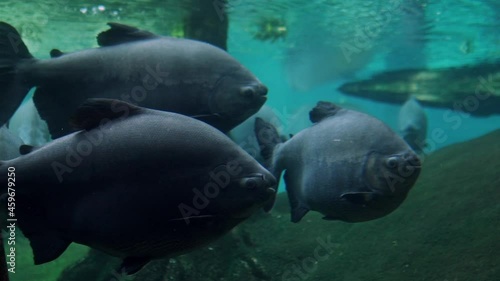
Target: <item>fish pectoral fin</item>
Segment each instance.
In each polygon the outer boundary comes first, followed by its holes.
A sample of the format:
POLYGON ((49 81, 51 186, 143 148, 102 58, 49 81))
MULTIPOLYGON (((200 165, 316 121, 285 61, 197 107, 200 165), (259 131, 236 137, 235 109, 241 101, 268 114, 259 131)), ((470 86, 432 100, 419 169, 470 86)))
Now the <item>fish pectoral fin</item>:
POLYGON ((221 115, 217 113, 210 113, 206 114, 202 114, 194 115, 190 115, 189 117, 197 119, 197 118, 201 118, 214 117, 221 118, 221 115))
POLYGON ((117 45, 137 41, 155 38, 160 37, 155 34, 148 31, 141 30, 135 27, 117 23, 107 23, 111 28, 105 31, 98 34, 97 39, 99 46, 103 47, 117 45))
POLYGON ((377 193, 373 192, 351 192, 349 193, 345 193, 341 195, 341 198, 343 198, 355 204, 359 204, 362 205, 368 203, 374 199, 377 195, 377 193))
POLYGON ((64 53, 58 49, 52 49, 50 52, 50 54, 51 58, 55 58, 60 57, 63 55, 64 55, 64 53))
MULTIPOLYGON (((52 228, 53 221, 49 220, 47 213, 51 213, 46 208, 44 200, 39 198, 37 195, 27 196, 23 193, 16 193, 16 216, 19 228, 27 239, 29 240, 33 253, 35 265, 43 264, 57 259, 65 250, 71 244, 72 240, 63 238, 60 232, 52 228)), ((60 222, 63 228, 66 226, 64 222, 60 222)), ((29 190, 30 186, 23 186, 29 190)))
POLYGON ((335 220, 339 220, 342 218, 338 217, 337 217, 329 215, 327 216, 325 216, 321 219, 331 221, 335 220))
POLYGON ((131 275, 136 273, 140 270, 148 263, 152 260, 151 259, 146 257, 126 257, 122 263, 118 272, 123 273, 127 275, 131 275))
POLYGON ((225 127, 224 123, 226 119, 220 114, 218 113, 208 113, 208 114, 188 115, 190 117, 198 120, 208 124, 218 129, 222 132, 224 133, 228 133, 228 131, 225 127))
POLYGON ((317 123, 321 121, 326 118, 333 116, 342 108, 330 102, 320 101, 319 101, 315 107, 309 112, 310 121, 313 123, 317 123))
POLYGON ((81 105, 70 119, 70 124, 76 129, 82 129, 89 130, 98 127, 104 119, 111 120, 123 118, 138 114, 144 110, 139 107, 123 101, 111 99, 89 99, 81 105))
POLYGON ((263 210, 267 213, 271 211, 274 206, 276 199, 276 193, 272 195, 270 199, 263 204, 263 210))
POLYGON ((187 222, 191 220, 204 220, 216 218, 216 216, 212 215, 201 215, 197 216, 186 216, 186 217, 171 219, 167 221, 170 222, 174 222, 183 221, 187 222))
POLYGON ((213 122, 221 119, 223 117, 219 114, 215 113, 209 113, 211 114, 206 114, 190 115, 189 117, 193 118, 198 120, 209 124, 213 123, 213 122))
POLYGON ((44 233, 42 234, 28 235, 33 252, 35 265, 43 264, 54 260, 60 256, 72 242, 63 239, 52 233, 44 233))
POLYGON ((24 144, 19 147, 19 152, 21 155, 25 155, 30 153, 35 150, 39 148, 34 146, 28 145, 24 145, 24 144))
POLYGON ((297 223, 298 222, 310 211, 307 207, 302 206, 298 206, 292 209, 291 220, 293 223, 297 223))

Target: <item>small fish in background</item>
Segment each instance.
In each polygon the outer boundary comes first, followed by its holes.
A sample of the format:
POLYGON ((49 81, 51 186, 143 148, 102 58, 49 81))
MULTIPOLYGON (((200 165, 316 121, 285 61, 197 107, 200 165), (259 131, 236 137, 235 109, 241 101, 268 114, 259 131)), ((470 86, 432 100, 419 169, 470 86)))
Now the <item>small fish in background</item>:
POLYGON ((421 155, 426 145, 427 127, 427 117, 425 112, 423 108, 417 100, 412 96, 403 104, 400 110, 398 120, 398 126, 400 133, 403 138, 414 151, 421 155))
POLYGON ((411 95, 425 107, 444 108, 464 112, 476 116, 487 116, 500 114, 500 91, 495 90, 500 80, 500 61, 494 59, 468 65, 436 68, 412 68, 386 71, 372 75, 369 79, 348 82, 341 85, 338 90, 344 94, 387 103, 398 104, 406 102, 411 95), (478 103, 477 107, 466 103, 471 97, 478 103), (478 102, 488 98, 488 102, 478 102))
POLYGON ((24 143, 21 139, 9 130, 6 124, 0 128, 0 160, 9 160, 20 156, 19 147, 24 143))
POLYGON ((229 134, 232 140, 258 161, 259 163, 263 163, 264 159, 260 156, 260 147, 258 143, 257 139, 254 133, 254 125, 256 118, 261 118, 268 121, 278 128, 284 127, 282 121, 276 114, 271 107, 264 105, 258 112, 249 118, 232 130, 229 134))
MULTIPOLYGON (((59 257, 73 241, 124 259, 120 272, 133 275, 152 259, 176 256, 205 245, 224 234, 258 210, 275 192, 277 183, 273 175, 235 144, 223 133, 201 121, 179 114, 142 108, 118 100, 92 99, 82 105, 72 119, 72 124, 81 130, 53 141, 40 148, 21 146, 22 156, 9 161, 0 161, 0 182, 7 182, 8 167, 15 167, 16 179, 16 215, 19 227, 30 242, 34 255, 35 264, 47 263, 59 257)), ((2 185, 0 195, 7 193, 7 185, 2 185)), ((2 208, 0 212, 5 212, 8 208, 2 208)))
POLYGON ((22 139, 24 143, 36 146, 40 146, 48 143, 51 139, 50 133, 48 129, 46 122, 42 120, 34 104, 32 99, 29 99, 22 104, 17 110, 9 121, 9 129, 17 135, 22 139))
POLYGON ((109 23, 110 29, 101 33, 96 37, 100 48, 89 49, 71 53, 64 53, 58 50, 53 50, 51 59, 41 60, 33 58, 16 29, 5 22, 0 22, 0 87, 2 94, 0 98, 0 125, 5 123, 19 106, 30 89, 37 86, 33 99, 40 115, 47 123, 53 139, 73 132, 67 121, 79 105, 89 98, 110 98, 122 100, 149 108, 173 112, 195 117, 226 133, 259 110, 266 100, 267 88, 252 73, 226 52, 209 44, 193 40, 159 36, 153 33, 118 23, 109 23))
MULTIPOLYGON (((409 191, 416 181, 421 169, 419 156, 395 133, 379 120, 363 113, 345 109, 328 102, 319 102, 310 113, 310 119, 314 125, 296 134, 289 140, 282 144, 274 126, 258 118, 255 123, 255 132, 260 145, 262 155, 267 161, 266 165, 278 180, 284 171, 284 178, 291 208, 291 222, 299 222, 310 210, 320 212, 326 220, 339 220, 349 222, 360 222, 379 218, 392 212, 404 201, 409 191)), ((271 208, 273 202, 269 201, 265 206, 266 211, 271 208)))

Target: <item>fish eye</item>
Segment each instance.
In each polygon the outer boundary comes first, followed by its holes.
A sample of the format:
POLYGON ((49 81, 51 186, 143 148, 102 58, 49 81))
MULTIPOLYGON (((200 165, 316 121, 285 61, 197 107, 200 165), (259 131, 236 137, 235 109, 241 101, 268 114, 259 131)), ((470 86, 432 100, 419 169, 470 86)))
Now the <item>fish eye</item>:
POLYGON ((262 185, 264 181, 263 178, 263 176, 253 176, 242 180, 241 185, 247 189, 253 189, 260 188, 262 185))
POLYGON ((389 157, 386 161, 386 165, 387 167, 392 169, 397 168, 398 164, 398 158, 396 157, 389 157))
POLYGON ((248 189, 255 189, 257 186, 258 185, 256 181, 254 180, 256 179, 247 179, 245 183, 245 187, 248 189))

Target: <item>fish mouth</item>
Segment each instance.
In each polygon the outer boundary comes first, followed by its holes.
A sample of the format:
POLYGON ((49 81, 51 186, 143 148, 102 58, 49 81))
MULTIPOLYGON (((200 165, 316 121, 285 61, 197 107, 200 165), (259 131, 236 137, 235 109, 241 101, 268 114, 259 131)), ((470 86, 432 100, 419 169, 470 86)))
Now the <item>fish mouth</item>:
POLYGON ((256 104, 261 105, 263 105, 267 100, 267 96, 260 96, 255 99, 256 100, 256 104))
POLYGON ((264 202, 266 202, 272 198, 272 197, 276 195, 277 189, 273 187, 270 187, 265 190, 265 191, 259 199, 260 199, 264 202))
POLYGON ((253 104, 254 103, 260 105, 264 104, 267 99, 268 88, 265 85, 261 84, 254 85, 256 84, 253 85, 245 86, 240 89, 240 97, 241 95, 244 99, 251 100, 253 104))

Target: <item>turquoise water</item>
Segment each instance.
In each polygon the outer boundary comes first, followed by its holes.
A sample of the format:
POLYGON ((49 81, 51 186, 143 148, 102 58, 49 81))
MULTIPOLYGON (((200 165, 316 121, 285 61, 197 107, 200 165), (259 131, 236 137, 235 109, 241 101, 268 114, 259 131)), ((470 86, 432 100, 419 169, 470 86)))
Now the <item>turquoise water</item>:
MULTIPOLYGON (((366 78, 375 73, 386 70, 416 67, 450 67, 496 60, 500 56, 498 26, 498 3, 494 1, 402 1, 409 8, 386 12, 392 5, 384 6, 383 1, 352 1, 348 4, 338 1, 230 1, 228 11, 230 19, 228 38, 228 51, 254 73, 270 88, 268 104, 281 116, 293 116, 304 104, 308 108, 318 100, 326 100, 348 104, 377 117, 397 130, 397 113, 400 107, 343 95, 336 90, 338 86, 355 78, 366 78), (384 23, 369 39, 359 54, 354 54, 352 63, 347 64, 338 50, 341 43, 350 41, 358 28, 363 29, 382 21, 376 17, 376 13, 385 15, 384 23), (258 24, 261 19, 266 17, 282 19, 287 35, 273 42, 255 40, 254 35, 259 31, 258 24), (312 66, 304 70, 297 66, 297 73, 291 76, 286 72, 290 65, 300 65, 301 61, 312 66), (313 81, 315 76, 326 76, 326 82, 317 83, 313 81), (294 56, 291 50, 298 50, 298 54, 294 56)), ((59 0, 33 3, 2 2, 3 20, 19 28, 31 52, 38 58, 48 58, 51 48, 58 48, 64 51, 74 51, 98 46, 94 39, 97 33, 106 29, 105 23, 111 21, 122 22, 161 34, 176 34, 182 27, 181 19, 189 10, 189 3, 185 1, 135 1, 124 5, 118 1, 88 1, 84 2, 59 0)), ((500 117, 496 116, 485 118, 463 118, 463 122, 459 129, 453 129, 443 121, 443 110, 426 108, 429 119, 429 132, 438 127, 444 129, 448 137, 445 142, 437 143, 435 149, 482 135, 498 127, 500 117)), ((295 133, 304 127, 291 128, 290 133, 295 133)))
MULTIPOLYGON (((395 9, 392 5, 398 1, 345 1, 323 0, 309 1, 229 0, 228 7, 229 27, 227 45, 228 52, 249 69, 269 88, 267 105, 277 117, 283 134, 295 134, 310 125, 308 111, 320 100, 330 101, 375 116, 397 132, 400 106, 345 95, 336 89, 345 82, 368 78, 383 71, 410 68, 449 68, 500 60, 500 2, 495 0, 421 1, 402 0, 405 9, 395 9), (263 32, 258 23, 272 18, 277 24, 269 28, 282 30, 274 40, 257 40, 255 35, 263 32), (359 30, 371 30, 371 35, 361 38, 356 53, 349 55, 349 62, 339 46, 352 43, 359 30)), ((0 20, 9 23, 18 29, 33 55, 38 58, 49 58, 49 51, 54 48, 69 52, 97 47, 95 36, 107 28, 106 22, 120 22, 159 34, 182 37, 182 20, 192 9, 190 1, 161 0, 123 1, 93 1, 48 0, 29 2, 7 0, 0 3, 0 20)), ((430 154, 452 144, 473 139, 500 128, 500 113, 486 117, 460 116, 461 124, 454 128, 443 117, 447 109, 424 107, 428 120, 428 133, 442 129, 445 137, 442 141, 431 140, 426 152, 430 154)), ((28 241, 21 241, 19 247, 27 254, 20 258, 20 263, 28 268, 19 274, 10 274, 13 281, 35 280, 46 281, 56 280, 62 270, 83 257, 88 249, 82 246, 71 246, 69 252, 53 263, 36 267, 32 266, 28 241)), ((46 141, 46 135, 38 134, 31 140, 42 142, 46 141)))

